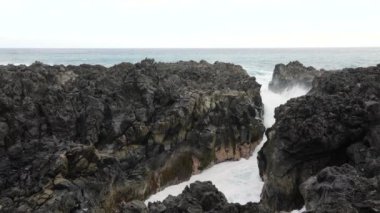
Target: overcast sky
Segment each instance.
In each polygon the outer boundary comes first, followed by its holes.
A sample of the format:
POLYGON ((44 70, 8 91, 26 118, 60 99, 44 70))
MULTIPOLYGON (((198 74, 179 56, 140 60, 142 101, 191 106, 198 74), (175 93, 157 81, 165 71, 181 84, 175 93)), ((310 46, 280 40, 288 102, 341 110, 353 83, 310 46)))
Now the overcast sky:
POLYGON ((380 46, 380 0, 0 0, 0 47, 57 47, 70 48, 74 47, 129 48, 151 48, 178 47, 202 48, 215 47, 223 48, 282 47, 342 47, 365 46, 380 46))

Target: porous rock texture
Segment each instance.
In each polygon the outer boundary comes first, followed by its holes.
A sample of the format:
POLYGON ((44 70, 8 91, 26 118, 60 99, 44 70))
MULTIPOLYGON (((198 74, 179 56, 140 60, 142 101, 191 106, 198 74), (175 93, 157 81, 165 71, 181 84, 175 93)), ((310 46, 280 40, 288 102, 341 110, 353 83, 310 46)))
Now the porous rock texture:
MULTIPOLYGON (((117 212, 128 201, 145 198, 163 187, 188 179, 193 174, 215 163, 249 156, 260 141, 264 131, 262 120, 263 108, 260 95, 260 85, 239 66, 218 62, 211 64, 204 61, 198 62, 157 63, 149 58, 136 64, 124 63, 108 68, 96 65, 65 66, 61 65, 51 66, 36 62, 30 66, 0 66, 0 212, 117 212)), ((139 207, 142 202, 135 201, 133 205, 139 207)))
POLYGON ((311 66, 307 67, 298 61, 294 61, 287 64, 288 65, 281 64, 277 64, 274 69, 271 82, 269 84, 269 89, 275 92, 279 93, 286 89, 290 89, 295 86, 300 86, 306 88, 311 88, 312 84, 314 78, 321 75, 326 70, 318 70, 311 66))
POLYGON ((319 77, 315 77, 311 91, 304 96, 290 100, 276 109, 275 114, 276 122, 266 133, 268 140, 258 155, 260 173, 265 183, 262 191, 261 204, 273 211, 288 211, 300 208, 305 205, 308 212, 379 212, 380 196, 379 184, 380 174, 380 64, 375 67, 347 69, 341 71, 325 72, 319 77))
POLYGON ((380 192, 379 194, 380 186, 380 178, 378 175, 373 177, 365 177, 355 168, 348 164, 345 164, 341 166, 328 167, 324 169, 315 176, 311 177, 300 186, 301 193, 306 202, 306 208, 311 212, 325 213, 344 212, 350 213, 365 212, 379 212, 380 208, 380 192))
MULTIPOLYGON (((200 212, 215 213, 219 212, 224 213, 260 213, 264 212, 260 205, 256 203, 250 203, 242 205, 235 203, 228 203, 224 195, 210 182, 200 182, 196 181, 198 182, 193 183, 186 187, 180 195, 176 196, 168 196, 164 201, 160 202, 149 203, 148 207, 149 213, 171 213, 176 212, 191 213, 200 212)), ((140 208, 138 212, 142 212, 145 210, 140 208)))

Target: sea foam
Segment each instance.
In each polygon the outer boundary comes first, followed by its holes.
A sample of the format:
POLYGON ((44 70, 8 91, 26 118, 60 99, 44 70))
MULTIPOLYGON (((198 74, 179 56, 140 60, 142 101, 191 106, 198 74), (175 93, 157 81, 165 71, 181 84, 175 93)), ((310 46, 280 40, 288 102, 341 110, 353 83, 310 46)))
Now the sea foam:
MULTIPOLYGON (((175 196, 181 193, 185 186, 196 181, 212 181, 215 186, 222 192, 223 192, 229 202, 244 204, 248 202, 259 202, 262 188, 264 184, 259 175, 259 171, 257 161, 257 154, 266 140, 265 135, 263 140, 249 159, 242 159, 238 161, 231 161, 218 164, 210 168, 205 170, 199 174, 193 176, 187 181, 176 185, 170 186, 159 192, 149 197, 145 202, 163 201, 169 194, 175 196)), ((280 94, 274 93, 265 86, 261 92, 262 100, 264 104, 264 124, 267 128, 273 125, 275 121, 274 116, 274 109, 278 106, 284 103, 291 98, 297 97, 307 93, 308 89, 297 86, 291 88, 280 94)))

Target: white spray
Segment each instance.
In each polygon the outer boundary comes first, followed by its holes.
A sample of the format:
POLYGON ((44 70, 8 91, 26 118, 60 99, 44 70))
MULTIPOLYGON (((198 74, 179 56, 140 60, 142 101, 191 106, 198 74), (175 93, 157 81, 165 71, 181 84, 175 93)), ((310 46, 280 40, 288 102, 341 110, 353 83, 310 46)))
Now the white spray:
MULTIPOLYGON (((187 181, 176 185, 170 186, 159 192, 149 197, 146 202, 162 201, 169 195, 175 196, 181 193, 186 186, 196 181, 212 181, 215 186, 222 192, 223 192, 229 202, 244 204, 248 202, 259 202, 263 183, 259 175, 259 171, 257 161, 257 154, 266 140, 265 135, 263 141, 256 149, 250 159, 242 159, 238 161, 226 162, 215 165, 212 167, 203 171, 199 174, 193 176, 187 181)), ((267 88, 268 82, 266 77, 266 81, 261 91, 262 100, 264 104, 264 123, 265 127, 271 127, 275 121, 274 118, 274 109, 278 106, 284 103, 291 98, 297 97, 306 94, 308 90, 304 88, 296 86, 291 89, 285 91, 281 94, 274 93, 267 88)))

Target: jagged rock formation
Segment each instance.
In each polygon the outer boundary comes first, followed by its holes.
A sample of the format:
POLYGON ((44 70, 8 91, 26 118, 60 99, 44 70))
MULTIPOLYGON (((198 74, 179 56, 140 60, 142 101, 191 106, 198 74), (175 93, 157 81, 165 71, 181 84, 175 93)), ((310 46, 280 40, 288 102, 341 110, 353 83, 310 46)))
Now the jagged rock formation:
POLYGON ((110 68, 89 65, 71 66, 50 66, 39 63, 28 66, 0 66, 0 212, 114 212, 124 203, 134 199, 143 199, 160 188, 187 179, 193 174, 215 163, 249 156, 261 139, 264 129, 262 122, 262 104, 260 94, 260 85, 239 66, 223 63, 210 64, 203 61, 199 62, 156 63, 152 60, 146 60, 136 64, 123 63, 110 68))
POLYGON ((275 113, 276 123, 266 133, 268 140, 258 155, 260 174, 265 182, 262 192, 261 204, 269 208, 273 211, 299 209, 305 204, 307 209, 311 212, 378 212, 380 200, 379 180, 380 176, 380 65, 374 67, 351 69, 333 72, 324 72, 321 76, 314 79, 311 91, 305 96, 293 99, 277 108, 275 113))
MULTIPOLYGON (((185 188, 181 194, 177 196, 168 196, 163 202, 159 202, 149 203, 148 208, 149 212, 154 213, 165 213, 182 212, 186 213, 201 212, 205 212, 212 213, 210 212, 233 213, 256 213, 265 212, 258 203, 250 203, 243 205, 231 203, 228 203, 224 195, 210 182, 200 182, 196 182, 189 185, 191 186, 185 188)), ((138 212, 143 212, 146 208, 140 208, 138 212)))
POLYGON ((306 202, 306 206, 310 211, 315 212, 335 213, 336 212, 379 212, 380 208, 379 195, 380 195, 379 190, 380 178, 378 175, 371 178, 368 178, 364 176, 355 168, 347 164, 345 164, 339 167, 328 167, 324 169, 315 176, 310 177, 309 179, 300 186, 301 193, 306 202))
POLYGON ((314 78, 321 75, 321 74, 326 71, 322 70, 317 70, 310 66, 306 67, 301 63, 297 61, 293 61, 286 65, 282 64, 277 64, 274 70, 271 82, 269 84, 269 89, 275 92, 280 92, 286 89, 289 89, 295 86, 301 86, 307 88, 311 88, 312 84, 314 78))

